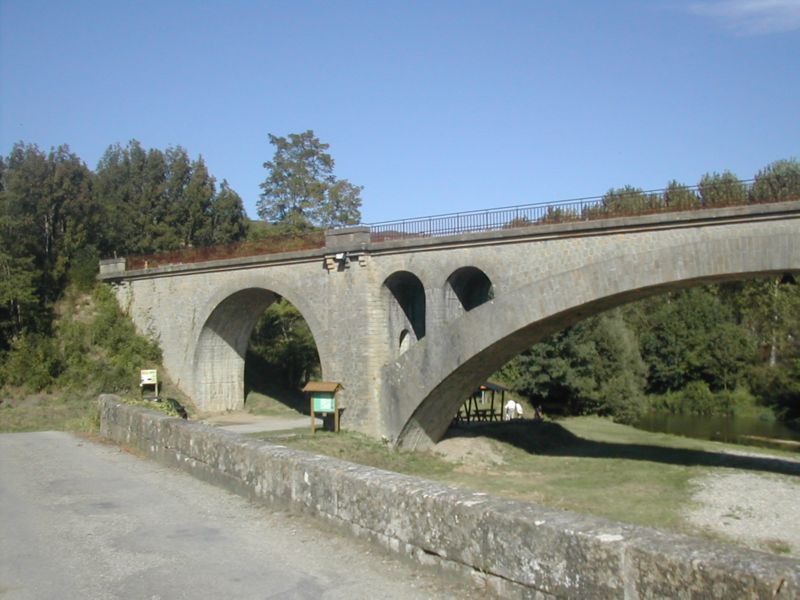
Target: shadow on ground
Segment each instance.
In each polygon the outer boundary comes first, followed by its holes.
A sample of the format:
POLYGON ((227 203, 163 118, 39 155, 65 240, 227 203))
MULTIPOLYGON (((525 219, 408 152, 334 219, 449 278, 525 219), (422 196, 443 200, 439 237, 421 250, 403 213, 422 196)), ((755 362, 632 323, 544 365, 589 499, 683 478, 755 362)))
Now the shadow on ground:
MULTIPOLYGON (((273 367, 257 355, 248 351, 245 364, 245 399, 252 390, 277 401, 287 407, 305 415, 310 415, 310 408, 308 400, 300 390, 288 388, 283 382, 283 378, 280 373, 276 373, 273 367)), ((245 410, 251 409, 246 403, 245 410)))
POLYGON ((519 420, 510 422, 494 423, 481 423, 451 427, 445 438, 482 436, 504 442, 533 454, 551 456, 606 458, 638 460, 685 466, 704 466, 741 469, 789 475, 800 476, 800 463, 775 457, 744 456, 713 451, 631 443, 617 443, 589 440, 576 435, 556 422, 546 421, 519 420))

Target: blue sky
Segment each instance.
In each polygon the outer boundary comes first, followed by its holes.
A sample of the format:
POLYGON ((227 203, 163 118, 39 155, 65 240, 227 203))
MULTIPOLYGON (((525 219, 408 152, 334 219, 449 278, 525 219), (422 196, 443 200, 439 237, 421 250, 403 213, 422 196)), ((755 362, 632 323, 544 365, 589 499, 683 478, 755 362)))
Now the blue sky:
POLYGON ((242 197, 252 218, 265 174, 262 164, 274 154, 267 137, 313 129, 336 159, 336 176, 364 186, 362 214, 365 222, 590 196, 627 184, 652 189, 664 187, 672 178, 694 185, 704 173, 728 169, 745 179, 776 159, 800 157, 800 0, 429 1, 424 2, 374 1, 73 1, 0 0, 0 152, 6 155, 17 140, 46 148, 66 142, 92 169, 108 145, 136 138, 146 147, 184 146, 193 157, 201 153, 218 180, 225 178, 242 197))

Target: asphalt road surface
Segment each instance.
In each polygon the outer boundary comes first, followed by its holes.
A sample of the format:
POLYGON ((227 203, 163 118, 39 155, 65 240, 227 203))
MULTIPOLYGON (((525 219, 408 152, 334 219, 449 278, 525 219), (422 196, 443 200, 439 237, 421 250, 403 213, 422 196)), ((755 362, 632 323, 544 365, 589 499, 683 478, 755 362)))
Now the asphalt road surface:
POLYGON ((479 598, 483 595, 390 555, 364 541, 344 536, 309 518, 266 509, 179 472, 126 453, 116 447, 98 444, 61 432, 0 434, 0 600, 46 599, 127 599, 160 600, 187 599, 364 599, 479 598))

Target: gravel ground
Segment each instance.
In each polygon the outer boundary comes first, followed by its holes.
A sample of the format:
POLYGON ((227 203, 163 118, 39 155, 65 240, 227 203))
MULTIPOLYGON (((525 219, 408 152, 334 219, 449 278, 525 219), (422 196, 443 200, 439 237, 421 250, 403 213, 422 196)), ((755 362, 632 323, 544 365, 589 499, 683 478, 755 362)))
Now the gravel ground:
POLYGON ((800 557, 800 520, 797 515, 800 510, 800 478, 793 476, 738 471, 727 473, 717 472, 691 480, 695 490, 693 497, 694 504, 685 514, 689 523, 707 532, 758 550, 800 557))

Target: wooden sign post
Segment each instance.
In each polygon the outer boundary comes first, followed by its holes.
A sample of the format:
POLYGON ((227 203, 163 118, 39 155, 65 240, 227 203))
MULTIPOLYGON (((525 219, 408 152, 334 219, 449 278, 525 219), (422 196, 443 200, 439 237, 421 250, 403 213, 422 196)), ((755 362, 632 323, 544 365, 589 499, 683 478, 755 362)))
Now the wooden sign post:
POLYGON ((335 394, 343 387, 340 383, 334 382, 309 382, 302 390, 309 395, 310 401, 311 425, 312 434, 316 432, 316 418, 317 414, 324 416, 332 413, 334 416, 334 432, 338 433, 340 429, 339 424, 339 420, 341 409, 338 404, 338 400, 335 394))

